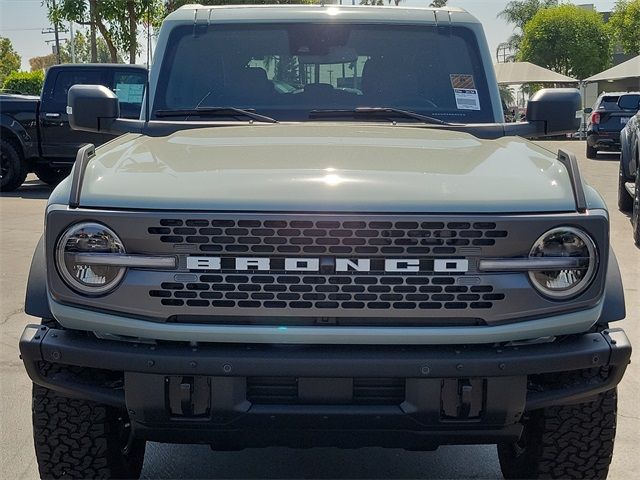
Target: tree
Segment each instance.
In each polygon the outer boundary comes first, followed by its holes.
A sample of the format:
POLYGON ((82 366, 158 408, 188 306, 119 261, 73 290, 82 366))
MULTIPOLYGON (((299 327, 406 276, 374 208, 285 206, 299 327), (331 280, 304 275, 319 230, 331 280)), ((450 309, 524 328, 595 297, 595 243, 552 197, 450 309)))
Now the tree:
MULTIPOLYGON (((30 68, 31 72, 33 72, 45 70, 51 66, 57 64, 57 56, 53 53, 46 55, 33 57, 29 59, 30 68)), ((62 51, 61 56, 62 58, 62 51)))
POLYGON ((531 62, 569 76, 583 79, 607 68, 611 61, 611 43, 607 28, 600 14, 569 4, 540 10, 535 15, 525 26, 518 59, 531 62))
POLYGON ((14 91, 29 95, 40 95, 44 81, 44 75, 43 71, 25 72, 14 71, 7 76, 2 84, 3 89, 14 91))
POLYGON ((19 70, 21 65, 21 58, 14 49, 11 40, 4 37, 0 37, 0 85, 10 73, 19 70))
POLYGON ((513 0, 508 2, 502 11, 498 13, 498 17, 503 19, 510 23, 515 25, 516 30, 508 39, 507 44, 516 54, 519 50, 523 32, 526 25, 535 15, 541 9, 557 6, 559 0, 513 0))
POLYGON ((608 24, 611 33, 614 38, 622 47, 623 51, 627 54, 636 55, 640 54, 640 0, 618 0, 616 4, 608 24))

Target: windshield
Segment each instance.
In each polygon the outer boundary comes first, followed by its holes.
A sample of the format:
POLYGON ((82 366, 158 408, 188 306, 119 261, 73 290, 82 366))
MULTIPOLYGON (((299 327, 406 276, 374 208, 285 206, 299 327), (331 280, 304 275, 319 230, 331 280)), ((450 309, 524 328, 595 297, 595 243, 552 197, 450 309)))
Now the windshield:
MULTIPOLYGON (((161 67, 153 112, 178 109, 193 109, 197 107, 232 107, 246 109, 281 120, 307 120, 313 110, 350 110, 361 107, 390 107, 432 116, 449 122, 464 123, 494 122, 494 118, 482 62, 473 32, 461 27, 325 24, 299 24, 233 25, 190 26, 178 27, 172 31, 161 67)), ((406 117, 397 121, 416 121, 406 117)))

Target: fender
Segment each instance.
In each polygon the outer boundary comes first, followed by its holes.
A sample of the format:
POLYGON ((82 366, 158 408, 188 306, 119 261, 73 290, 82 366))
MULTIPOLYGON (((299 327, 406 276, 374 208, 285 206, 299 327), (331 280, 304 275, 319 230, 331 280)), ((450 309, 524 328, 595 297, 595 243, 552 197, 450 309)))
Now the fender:
POLYGON ((611 247, 609 251, 605 289, 603 307, 600 317, 597 323, 603 324, 624 319, 626 314, 624 290, 618 263, 615 255, 611 247))
MULTIPOLYGON (((37 136, 35 137, 26 130, 21 123, 16 120, 9 115, 2 113, 0 116, 0 127, 11 132, 21 147, 24 158, 27 159, 39 156, 37 136)), ((37 135, 37 132, 33 133, 37 135)))
POLYGON ((53 315, 50 310, 48 302, 46 275, 45 247, 44 236, 41 236, 34 253, 30 268, 27 286, 25 302, 25 313, 35 317, 52 319, 53 315))

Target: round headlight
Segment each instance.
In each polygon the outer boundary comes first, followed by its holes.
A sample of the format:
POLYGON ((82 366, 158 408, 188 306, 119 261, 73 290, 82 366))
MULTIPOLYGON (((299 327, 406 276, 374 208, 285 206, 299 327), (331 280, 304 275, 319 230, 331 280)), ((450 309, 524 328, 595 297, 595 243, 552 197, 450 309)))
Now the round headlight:
POLYGON ((117 286, 125 274, 126 268, 118 266, 102 265, 93 265, 79 262, 77 255, 84 253, 107 253, 122 254, 126 253, 123 244, 116 234, 106 226, 96 223, 78 223, 67 229, 58 241, 56 249, 56 261, 59 272, 66 283, 75 290, 83 294, 94 295, 104 294, 117 286))
POLYGON ((554 270, 534 270, 529 272, 529 277, 534 287, 544 295, 556 299, 567 299, 580 293, 588 287, 594 276, 598 262, 597 253, 594 243, 588 235, 579 229, 571 227, 558 227, 547 232, 536 241, 529 256, 533 258, 539 257, 550 258, 558 257, 575 259, 574 266, 569 268, 554 270))

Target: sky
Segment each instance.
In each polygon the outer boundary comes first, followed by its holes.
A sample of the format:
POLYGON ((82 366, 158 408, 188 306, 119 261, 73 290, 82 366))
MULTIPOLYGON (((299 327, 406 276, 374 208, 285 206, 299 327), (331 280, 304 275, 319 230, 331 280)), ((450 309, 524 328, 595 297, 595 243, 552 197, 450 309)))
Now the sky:
MULTIPOLYGON (((42 0, 0 0, 0 36, 10 38, 17 52, 22 58, 22 70, 29 70, 28 58, 44 55, 51 53, 51 45, 44 41, 53 39, 53 34, 43 35, 41 30, 50 27, 42 0)), ((479 19, 483 23, 490 49, 495 52, 497 45, 508 38, 513 31, 513 27, 496 16, 504 7, 508 0, 449 0, 449 6, 459 7, 468 11, 479 19)), ((575 1, 570 3, 583 4, 593 4, 598 11, 610 11, 615 4, 615 0, 589 0, 575 1)), ((428 6, 431 0, 404 0, 400 5, 415 6, 428 6)), ((144 54, 139 56, 139 63, 145 58, 144 54)), ((61 38, 68 38, 68 34, 61 34, 61 38)), ((344 0, 347 4, 350 0, 344 0)))

